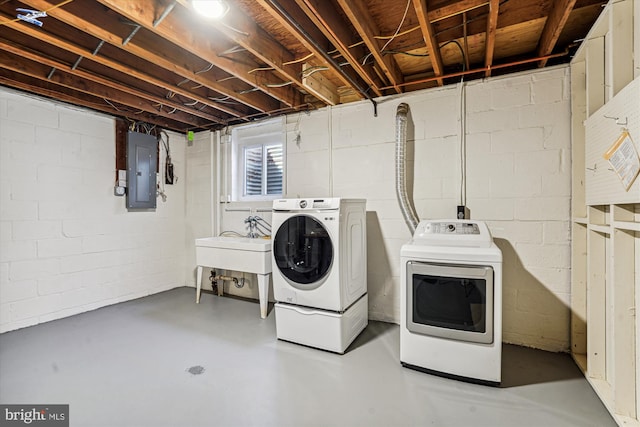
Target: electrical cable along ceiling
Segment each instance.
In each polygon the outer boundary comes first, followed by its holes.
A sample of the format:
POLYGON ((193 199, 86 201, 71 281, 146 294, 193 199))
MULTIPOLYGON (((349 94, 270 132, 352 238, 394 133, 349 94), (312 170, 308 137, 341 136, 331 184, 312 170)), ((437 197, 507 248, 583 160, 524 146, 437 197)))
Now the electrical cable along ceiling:
POLYGON ((427 88, 568 62, 602 10, 602 0, 227 0, 220 19, 205 18, 194 11, 193 0, 0 0, 0 84, 139 122, 143 122, 178 131, 213 129, 266 117, 369 99, 376 114, 375 98, 427 88))

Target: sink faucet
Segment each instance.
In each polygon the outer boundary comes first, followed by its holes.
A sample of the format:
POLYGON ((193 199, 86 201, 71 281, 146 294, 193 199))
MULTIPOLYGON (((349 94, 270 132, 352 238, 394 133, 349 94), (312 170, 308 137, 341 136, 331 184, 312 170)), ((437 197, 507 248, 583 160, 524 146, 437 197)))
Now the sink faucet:
POLYGON ((244 221, 245 224, 248 224, 249 232, 247 237, 251 238, 255 238, 259 237, 257 230, 257 217, 253 216, 248 216, 244 221))

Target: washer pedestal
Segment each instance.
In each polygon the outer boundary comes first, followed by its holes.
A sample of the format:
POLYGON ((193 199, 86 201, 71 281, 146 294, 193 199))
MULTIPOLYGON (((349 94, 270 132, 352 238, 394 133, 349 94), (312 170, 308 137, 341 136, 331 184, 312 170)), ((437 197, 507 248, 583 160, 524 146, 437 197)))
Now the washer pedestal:
POLYGON ((278 339, 289 341, 337 353, 343 354, 351 343, 368 324, 368 295, 365 294, 345 311, 341 313, 309 308, 280 302, 275 303, 276 329, 278 339))

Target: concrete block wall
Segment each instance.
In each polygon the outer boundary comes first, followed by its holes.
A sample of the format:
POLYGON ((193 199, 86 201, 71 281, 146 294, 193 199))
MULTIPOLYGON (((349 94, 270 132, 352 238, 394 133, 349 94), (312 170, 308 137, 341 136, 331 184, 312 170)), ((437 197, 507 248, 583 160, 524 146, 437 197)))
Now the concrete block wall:
POLYGON ((195 286, 196 280, 196 264, 194 238, 207 237, 214 235, 213 225, 212 202, 213 192, 216 187, 215 165, 214 134, 210 132, 200 132, 195 134, 194 140, 186 146, 186 170, 185 183, 186 187, 185 212, 185 261, 186 273, 185 284, 189 286, 195 286))
MULTIPOLYGON (((167 201, 158 200, 156 212, 127 212, 124 198, 113 196, 115 173, 115 124, 112 118, 0 87, 0 333, 67 316, 184 285, 185 198, 184 181, 172 186, 165 186, 167 201)), ((184 137, 170 132, 170 143, 177 177, 185 177, 184 137)))
POLYGON ((420 219, 453 218, 461 196, 461 155, 466 153, 466 203, 473 219, 487 221, 497 243, 504 255, 504 316, 503 335, 506 342, 555 351, 568 350, 569 341, 570 253, 570 128, 569 73, 567 67, 555 67, 540 71, 470 82, 464 86, 465 132, 464 149, 461 153, 461 87, 457 85, 382 99, 378 106, 378 117, 374 117, 372 105, 365 101, 287 117, 287 192, 289 197, 363 197, 367 199, 368 239, 369 316, 373 319, 399 323, 400 267, 400 248, 411 236, 399 210, 395 194, 395 116, 398 103, 404 102, 410 105, 409 154, 414 200, 420 219))

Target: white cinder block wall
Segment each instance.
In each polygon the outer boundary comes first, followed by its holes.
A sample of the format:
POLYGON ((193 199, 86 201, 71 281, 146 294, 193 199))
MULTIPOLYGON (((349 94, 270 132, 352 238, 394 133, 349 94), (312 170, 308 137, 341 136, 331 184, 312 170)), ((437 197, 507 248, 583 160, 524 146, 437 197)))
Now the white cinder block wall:
MULTIPOLYGON (((115 173, 115 124, 113 118, 0 88, 0 332, 11 330, 67 316, 184 285, 185 197, 184 180, 165 188, 168 198, 164 204, 159 198, 156 212, 127 212, 124 198, 113 196, 115 173)), ((172 155, 178 177, 185 177, 184 136, 169 132, 172 155)))
MULTIPOLYGON (((555 351, 566 351, 569 345, 570 247, 570 115, 568 66, 467 83, 464 92, 466 103, 466 203, 473 219, 486 220, 504 256, 504 314, 503 337, 506 342, 555 351)), ((382 99, 378 106, 378 117, 374 117, 371 103, 363 102, 292 115, 287 118, 287 197, 355 197, 367 199, 369 314, 371 319, 399 323, 400 267, 400 247, 409 240, 410 234, 401 215, 395 195, 395 117, 398 104, 403 101, 409 105, 411 118, 409 151, 413 152, 413 194, 420 219, 453 218, 460 200, 461 152, 461 86, 455 85, 382 99)), ((241 214, 222 213, 222 228, 242 229, 241 214)))

